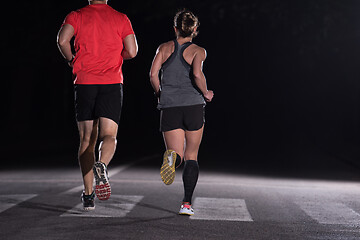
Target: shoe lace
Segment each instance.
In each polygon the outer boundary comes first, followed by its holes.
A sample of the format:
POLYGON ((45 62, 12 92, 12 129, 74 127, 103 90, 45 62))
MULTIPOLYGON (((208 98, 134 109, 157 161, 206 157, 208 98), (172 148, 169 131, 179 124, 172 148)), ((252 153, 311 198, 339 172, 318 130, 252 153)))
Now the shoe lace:
POLYGON ((93 199, 94 199, 95 195, 95 194, 94 190, 90 195, 87 195, 83 194, 83 198, 85 201, 89 201, 93 199))
POLYGON ((187 202, 182 204, 183 206, 183 208, 191 209, 191 204, 187 202))

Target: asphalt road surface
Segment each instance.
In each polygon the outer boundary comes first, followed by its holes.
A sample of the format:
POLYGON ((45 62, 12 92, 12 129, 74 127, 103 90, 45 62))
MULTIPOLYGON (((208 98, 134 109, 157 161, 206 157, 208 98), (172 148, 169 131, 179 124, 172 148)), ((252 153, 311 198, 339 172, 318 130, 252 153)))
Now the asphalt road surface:
MULTIPOLYGON (((112 195, 108 201, 96 201, 95 211, 84 212, 81 208, 80 195, 82 189, 80 171, 74 167, 66 168, 50 167, 46 169, 13 169, 0 171, 0 223, 1 239, 30 239, 43 240, 62 239, 139 239, 153 240, 172 239, 240 239, 253 240, 264 239, 305 240, 360 239, 360 185, 358 180, 341 180, 289 178, 241 174, 228 171, 220 172, 215 169, 206 169, 201 171, 199 181, 194 194, 193 207, 196 214, 191 217, 177 215, 183 194, 181 169, 177 170, 176 179, 172 185, 166 186, 161 181, 158 167, 147 163, 151 158, 129 164, 109 166, 112 195)), ((339 164, 337 171, 355 175, 357 171, 339 164)))

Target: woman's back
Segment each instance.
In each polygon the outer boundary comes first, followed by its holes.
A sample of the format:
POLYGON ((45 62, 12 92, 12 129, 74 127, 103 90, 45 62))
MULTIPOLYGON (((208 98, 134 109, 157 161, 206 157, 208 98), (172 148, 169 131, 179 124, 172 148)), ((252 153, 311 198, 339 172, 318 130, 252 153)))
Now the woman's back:
MULTIPOLYGON (((188 48, 187 47, 183 53, 183 56, 187 63, 191 65, 192 65, 193 60, 196 53, 198 51, 202 48, 195 44, 191 44, 188 48)), ((168 59, 175 49, 175 43, 174 41, 170 41, 161 45, 161 50, 164 57, 164 59, 168 59)), ((178 45, 182 45, 187 42, 177 40, 178 45)))
POLYGON ((194 82, 192 70, 192 61, 199 47, 189 41, 180 43, 176 40, 173 40, 162 45, 159 51, 163 54, 164 61, 161 68, 161 96, 158 108, 163 108, 181 106, 187 106, 192 105, 205 104, 204 98, 194 82))

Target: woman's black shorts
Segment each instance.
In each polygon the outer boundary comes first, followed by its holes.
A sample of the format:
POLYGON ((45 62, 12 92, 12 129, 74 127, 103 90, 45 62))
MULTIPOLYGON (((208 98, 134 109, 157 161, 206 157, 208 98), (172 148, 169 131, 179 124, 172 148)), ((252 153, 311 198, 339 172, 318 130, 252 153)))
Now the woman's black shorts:
POLYGON ((205 121, 205 107, 202 103, 201 105, 183 106, 177 107, 173 107, 161 109, 160 118, 160 132, 164 132, 177 129, 182 129, 186 131, 195 131, 200 129, 204 125, 205 121))
POLYGON ((87 85, 83 84, 79 84, 74 86, 75 96, 75 109, 76 117, 77 121, 94 120, 100 117, 104 117, 110 119, 119 124, 123 99, 123 91, 122 84, 87 85))

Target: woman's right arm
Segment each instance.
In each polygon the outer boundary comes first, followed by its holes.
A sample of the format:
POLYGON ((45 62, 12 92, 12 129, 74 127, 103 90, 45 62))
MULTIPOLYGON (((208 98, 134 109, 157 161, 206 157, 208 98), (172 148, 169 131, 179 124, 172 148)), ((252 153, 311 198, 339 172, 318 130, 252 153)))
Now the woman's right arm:
POLYGON ((155 92, 156 96, 158 96, 159 98, 160 92, 160 85, 159 72, 161 68, 163 61, 163 55, 162 50, 163 46, 161 45, 160 45, 156 52, 156 54, 152 63, 152 64, 149 76, 150 76, 150 81, 153 88, 155 92))

